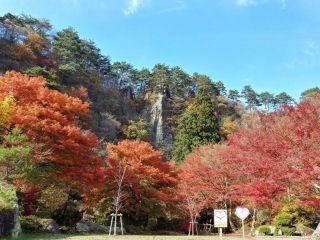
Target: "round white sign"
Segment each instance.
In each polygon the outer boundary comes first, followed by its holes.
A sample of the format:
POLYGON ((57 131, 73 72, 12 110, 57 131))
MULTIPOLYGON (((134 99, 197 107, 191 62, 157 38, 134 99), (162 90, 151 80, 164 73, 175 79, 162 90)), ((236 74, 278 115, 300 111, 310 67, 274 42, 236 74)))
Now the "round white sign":
POLYGON ((250 213, 248 208, 241 207, 237 207, 235 212, 236 216, 242 220, 246 219, 249 215, 250 213))

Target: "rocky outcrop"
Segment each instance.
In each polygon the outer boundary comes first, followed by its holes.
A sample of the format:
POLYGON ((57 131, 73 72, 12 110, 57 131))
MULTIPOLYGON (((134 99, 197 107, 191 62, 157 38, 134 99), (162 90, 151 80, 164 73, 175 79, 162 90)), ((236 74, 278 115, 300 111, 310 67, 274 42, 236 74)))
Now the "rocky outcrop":
POLYGON ((88 224, 85 222, 81 221, 77 223, 76 226, 76 231, 80 233, 86 232, 90 232, 90 228, 89 224, 88 224))
POLYGON ((21 232, 21 227, 19 217, 19 207, 17 202, 16 191, 14 187, 4 182, 0 181, 0 204, 1 202, 0 211, 0 237, 10 237, 17 238, 20 236, 21 232))
MULTIPOLYGON (((81 220, 81 221, 76 224, 76 231, 80 233, 90 233, 88 232, 95 233, 109 233, 109 228, 108 226, 100 225, 96 223, 88 221, 81 220)), ((119 233, 121 233, 121 230, 118 226, 117 231, 119 233)))
POLYGON ((151 135, 153 139, 152 140, 155 146, 163 151, 165 160, 170 159, 172 147, 173 140, 171 130, 167 122, 167 112, 169 108, 168 104, 168 100, 166 95, 162 93, 158 93, 155 97, 154 101, 149 108, 147 112, 148 112, 147 116, 148 116, 152 134, 151 135))
POLYGON ((0 237, 8 237, 10 236, 14 238, 18 238, 21 234, 21 227, 19 219, 19 210, 18 205, 15 205, 13 209, 9 210, 5 210, 0 212, 0 237))
POLYGON ((13 210, 13 220, 14 226, 11 232, 11 236, 14 238, 16 238, 20 237, 22 231, 19 217, 19 208, 18 204, 15 204, 13 210))
POLYGON ((38 221, 41 227, 41 231, 43 232, 50 233, 55 233, 53 234, 59 233, 59 225, 54 221, 56 220, 50 219, 39 219, 38 221))
POLYGON ((6 237, 11 236, 11 232, 14 227, 14 212, 11 210, 5 210, 0 212, 0 237, 6 237))
POLYGON ((316 229, 312 235, 311 240, 320 240, 320 223, 319 223, 316 229))
POLYGON ((55 234, 60 232, 59 230, 59 226, 54 219, 40 218, 39 218, 35 216, 26 216, 21 218, 21 224, 23 231, 23 232, 32 233, 51 233, 55 234))

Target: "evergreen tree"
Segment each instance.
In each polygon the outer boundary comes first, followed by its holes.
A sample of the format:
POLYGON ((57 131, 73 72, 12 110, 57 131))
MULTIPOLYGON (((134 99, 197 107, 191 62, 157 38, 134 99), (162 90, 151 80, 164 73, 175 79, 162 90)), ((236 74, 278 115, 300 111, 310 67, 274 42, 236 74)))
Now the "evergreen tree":
POLYGON ((224 96, 228 95, 227 94, 227 91, 225 86, 223 82, 219 81, 218 81, 214 83, 215 88, 217 89, 218 93, 217 95, 224 96))
POLYGON ((60 74, 62 83, 66 85, 83 85, 88 88, 87 83, 89 78, 92 86, 94 78, 102 79, 109 73, 110 69, 110 62, 108 57, 102 55, 99 48, 97 48, 94 42, 85 40, 80 38, 78 34, 75 30, 71 28, 67 28, 57 33, 53 41, 53 50, 56 57, 56 61, 58 65, 58 71, 60 74))
POLYGON ((172 80, 170 67, 166 65, 162 64, 156 64, 153 69, 152 77, 151 78, 152 88, 158 92, 163 92, 170 91, 171 80, 172 80))
POLYGON ((257 107, 261 105, 258 98, 258 94, 254 91, 250 85, 245 85, 241 93, 243 98, 244 98, 248 108, 251 112, 255 107, 257 107))
POLYGON ((229 90, 228 94, 228 98, 232 101, 234 102, 238 102, 240 97, 241 97, 240 94, 237 90, 229 90))
POLYGON ((184 160, 185 156, 191 152, 195 147, 211 143, 217 143, 220 139, 218 122, 210 96, 212 85, 205 84, 198 87, 198 93, 194 103, 189 106, 186 111, 181 117, 179 121, 177 134, 173 152, 173 158, 176 162, 180 163, 184 160))
POLYGON ((308 89, 301 93, 301 99, 303 99, 307 97, 307 96, 311 94, 320 93, 320 88, 318 87, 314 87, 309 89, 308 89))
POLYGON ((259 96, 259 101, 263 104, 266 111, 269 111, 270 110, 270 106, 274 101, 274 96, 270 93, 267 91, 260 93, 259 96))
POLYGON ((295 100, 289 95, 285 92, 282 92, 278 94, 274 97, 274 101, 273 104, 275 109, 276 109, 284 105, 289 105, 295 103, 295 100))

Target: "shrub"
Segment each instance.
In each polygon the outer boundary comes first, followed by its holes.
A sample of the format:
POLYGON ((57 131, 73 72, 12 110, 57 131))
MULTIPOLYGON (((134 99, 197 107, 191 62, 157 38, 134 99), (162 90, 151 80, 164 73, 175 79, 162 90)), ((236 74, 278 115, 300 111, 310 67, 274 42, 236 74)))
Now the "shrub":
POLYGON ((283 206, 281 210, 281 212, 284 212, 292 214, 293 218, 293 225, 300 224, 302 224, 306 226, 310 226, 313 221, 317 218, 315 208, 310 207, 306 206, 302 206, 301 204, 296 203, 292 202, 294 203, 288 203, 283 206))
POLYGON ((148 128, 147 124, 144 119, 140 118, 139 120, 135 121, 129 121, 129 125, 123 130, 124 133, 128 139, 136 139, 143 140, 147 137, 148 133, 148 128))
POLYGON ((21 227, 24 232, 38 232, 40 230, 41 226, 38 221, 38 218, 35 216, 21 216, 20 219, 21 227))
POLYGON ((256 216, 256 220, 258 225, 263 225, 270 222, 270 210, 268 209, 258 209, 257 212, 256 216))
POLYGON ((260 234, 269 235, 271 234, 271 230, 269 226, 267 225, 261 225, 258 229, 258 231, 260 234))
POLYGON ((8 185, 0 185, 0 211, 9 210, 13 208, 13 207, 17 202, 16 190, 12 187, 8 185))
POLYGON ((294 227, 290 227, 284 226, 282 227, 281 228, 282 234, 286 236, 292 236, 296 230, 296 228, 294 227))
POLYGON ((277 228, 278 229, 280 229, 282 233, 282 235, 291 236, 296 231, 296 227, 293 226, 294 222, 294 214, 287 212, 281 212, 276 215, 274 221, 277 228))
POLYGON ((43 67, 37 66, 33 66, 35 67, 31 67, 25 70, 24 73, 31 77, 35 77, 40 76, 44 77, 46 80, 46 85, 48 88, 60 91, 62 90, 62 86, 58 83, 57 82, 57 77, 55 73, 51 71, 49 71, 43 67))
POLYGON ((292 226, 293 220, 293 215, 289 213, 285 212, 280 212, 277 216, 276 214, 274 221, 275 219, 275 225, 278 226, 292 226))

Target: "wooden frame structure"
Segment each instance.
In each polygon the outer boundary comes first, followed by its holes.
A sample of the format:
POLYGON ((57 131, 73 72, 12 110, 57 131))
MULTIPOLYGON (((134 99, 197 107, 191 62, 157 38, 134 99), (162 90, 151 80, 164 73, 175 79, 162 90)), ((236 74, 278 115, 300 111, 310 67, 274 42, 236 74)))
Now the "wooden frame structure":
POLYGON ((194 227, 197 235, 198 235, 198 222, 196 221, 190 221, 189 224, 189 231, 188 236, 194 236, 194 227))
POLYGON ((109 235, 111 235, 113 230, 113 235, 117 235, 117 219, 119 216, 120 224, 121 234, 124 235, 123 224, 123 220, 122 218, 123 214, 116 214, 114 213, 110 215, 111 217, 111 221, 109 229, 109 235))

